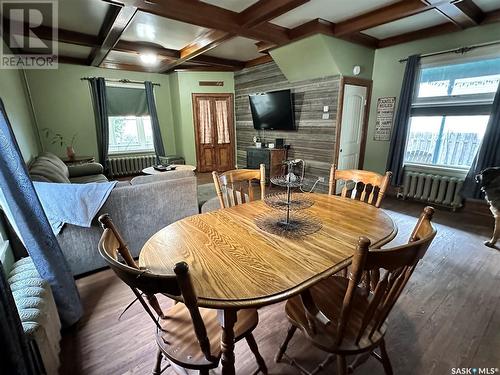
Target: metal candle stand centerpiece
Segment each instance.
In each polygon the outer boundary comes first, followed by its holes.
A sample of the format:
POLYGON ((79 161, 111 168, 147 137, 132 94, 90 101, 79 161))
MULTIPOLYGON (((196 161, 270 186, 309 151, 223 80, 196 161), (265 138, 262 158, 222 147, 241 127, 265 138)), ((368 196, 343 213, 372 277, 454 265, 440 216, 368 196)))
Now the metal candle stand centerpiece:
POLYGON ((286 189, 286 191, 269 195, 265 197, 265 203, 270 207, 278 211, 276 213, 264 214, 257 217, 255 221, 257 226, 261 229, 270 233, 291 238, 295 238, 314 233, 323 227, 321 223, 318 219, 309 216, 299 211, 310 207, 315 203, 303 193, 297 193, 292 190, 301 188, 304 182, 304 162, 301 160, 285 160, 287 174, 282 176, 273 177, 270 179, 272 184, 286 189), (294 173, 294 170, 300 163, 302 167, 301 177, 294 173))

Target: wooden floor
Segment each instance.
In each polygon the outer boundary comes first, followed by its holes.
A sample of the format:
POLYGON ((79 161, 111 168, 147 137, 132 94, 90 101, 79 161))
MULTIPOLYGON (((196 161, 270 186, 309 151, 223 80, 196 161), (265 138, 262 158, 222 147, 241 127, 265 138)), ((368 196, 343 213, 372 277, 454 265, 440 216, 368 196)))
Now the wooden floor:
MULTIPOLYGON (((500 251, 485 247, 482 242, 491 235, 492 220, 466 214, 438 210, 435 217, 439 233, 427 255, 418 267, 390 317, 390 323, 386 341, 389 354, 396 374, 450 374, 453 367, 500 367, 500 251)), ((61 356, 62 360, 61 374, 149 374, 155 358, 154 326, 137 302, 118 319, 121 312, 133 298, 132 292, 107 269, 77 281, 86 314, 77 326, 63 335, 61 356)), ((273 358, 286 333, 287 323, 281 304, 260 309, 260 322, 255 332, 256 340, 272 374, 300 374, 296 369, 286 364, 274 364, 273 358)), ((405 240, 422 206, 418 204, 387 200, 384 207, 397 223, 400 232, 394 242, 400 243, 405 240)), ((298 332, 291 342, 288 353, 307 368, 313 368, 325 355, 310 345, 298 332)), ((237 374, 252 374, 256 368, 256 363, 245 343, 241 342, 236 345, 237 374)), ((367 363, 357 369, 356 374, 384 374, 381 366, 375 359, 369 359, 367 363)), ((335 374, 334 363, 320 374, 335 374)), ((164 300, 163 304, 168 305, 170 301, 164 300)), ((165 374, 174 374, 168 369, 165 374)), ((220 374, 220 369, 212 373, 220 374)))

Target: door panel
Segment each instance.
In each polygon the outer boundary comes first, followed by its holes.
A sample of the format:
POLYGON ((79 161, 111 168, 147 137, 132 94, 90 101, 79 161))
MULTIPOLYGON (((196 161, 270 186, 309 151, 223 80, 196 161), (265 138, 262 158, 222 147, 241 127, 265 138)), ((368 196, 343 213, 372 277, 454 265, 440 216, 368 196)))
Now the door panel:
POLYGON ((230 144, 230 137, 228 121, 229 105, 230 103, 226 100, 215 99, 215 103, 216 109, 215 113, 216 115, 217 137, 217 144, 230 144))
POLYGON ((235 168, 234 153, 234 143, 233 101, 232 94, 193 94, 193 111, 195 115, 195 126, 197 158, 197 167, 200 172, 218 171, 220 172, 235 168))
POLYGON ((359 159, 361 147, 362 129, 364 121, 365 108, 366 102, 367 88, 363 86, 345 85, 344 90, 344 99, 343 103, 339 153, 338 165, 338 169, 357 169, 359 166, 359 159))
MULTIPOLYGON (((347 84, 344 87, 342 110, 342 118, 340 130, 340 141, 338 161, 338 169, 358 169, 359 167, 362 137, 362 132, 364 121, 366 101, 367 99, 367 87, 347 84)), ((337 184, 337 194, 339 194, 345 183, 342 181, 337 184)), ((349 189, 353 187, 352 183, 348 187, 349 189)))
POLYGON ((197 157, 198 170, 201 172, 206 172, 214 170, 216 166, 215 159, 215 152, 213 144, 214 138, 213 119, 211 102, 209 98, 204 98, 200 97, 195 99, 194 103, 196 116, 196 129, 197 151, 198 159, 197 157))
POLYGON ((214 98, 216 133, 217 141, 215 145, 215 149, 217 160, 217 170, 220 172, 226 171, 234 168, 235 166, 233 154, 234 152, 234 142, 231 142, 232 125, 233 121, 232 120, 231 101, 229 97, 224 98, 214 98))

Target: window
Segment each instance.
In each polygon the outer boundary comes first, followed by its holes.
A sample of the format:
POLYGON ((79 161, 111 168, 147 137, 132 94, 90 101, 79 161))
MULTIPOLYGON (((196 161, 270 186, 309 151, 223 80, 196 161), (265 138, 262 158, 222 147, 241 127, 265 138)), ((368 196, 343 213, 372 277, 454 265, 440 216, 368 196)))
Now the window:
POLYGON ((111 154, 116 153, 154 152, 153 135, 152 133, 151 120, 149 116, 109 116, 109 125, 110 129, 109 134, 109 153, 111 154))
POLYGON ((145 91, 143 86, 108 84, 106 89, 109 128, 109 154, 122 154, 154 152, 153 135, 151 121, 147 105, 145 91))
POLYGON ((472 162, 481 144, 488 121, 494 96, 500 81, 500 58, 496 57, 442 64, 425 64, 421 67, 411 110, 411 117, 405 155, 405 164, 419 164, 440 166, 456 169, 468 169, 472 162))

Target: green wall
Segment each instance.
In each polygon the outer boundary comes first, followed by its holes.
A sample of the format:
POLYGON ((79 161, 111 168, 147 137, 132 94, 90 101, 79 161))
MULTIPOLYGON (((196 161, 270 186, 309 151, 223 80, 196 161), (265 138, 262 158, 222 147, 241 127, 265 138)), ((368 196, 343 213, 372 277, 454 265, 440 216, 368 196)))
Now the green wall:
POLYGON ((177 72, 170 75, 170 83, 172 102, 174 126, 176 137, 176 147, 177 153, 185 158, 187 164, 196 165, 196 156, 192 98, 193 93, 234 93, 234 74, 231 72, 177 72), (224 86, 199 86, 199 81, 207 81, 205 80, 218 81, 224 81, 224 86))
MULTIPOLYGON (((3 102, 18 143, 25 161, 29 161, 38 155, 40 149, 39 144, 38 136, 29 102, 25 83, 24 82, 22 70, 0 69, 0 97, 3 102)), ((4 43, 3 47, 5 52, 7 48, 4 43)))
POLYGON ((358 77, 371 79, 374 59, 374 50, 333 37, 317 34, 279 48, 272 50, 270 53, 273 58, 289 81, 292 82, 328 76, 345 75, 350 76, 355 65, 361 66, 361 73, 358 77))
MULTIPOLYGON (((172 113, 170 87, 170 83, 168 75, 122 71, 85 66, 60 64, 58 70, 35 70, 27 71, 28 82, 31 92, 39 129, 49 128, 60 133, 68 139, 77 132, 77 140, 74 147, 77 154, 97 156, 97 147, 94 114, 88 82, 79 78, 88 76, 101 76, 107 78, 138 80, 142 81, 147 80, 161 84, 155 87, 155 98, 162 136, 167 154, 176 154, 175 133, 172 113)), ((61 156, 65 156, 65 147, 54 145, 41 134, 41 140, 45 151, 49 151, 61 156)))
POLYGON ((398 101, 405 67, 399 60, 413 54, 422 54, 450 49, 492 41, 500 39, 500 23, 472 28, 462 31, 381 49, 376 50, 373 72, 373 88, 366 148, 364 163, 364 168, 372 171, 384 172, 389 148, 389 141, 373 141, 376 118, 376 106, 378 97, 395 96, 398 101))

